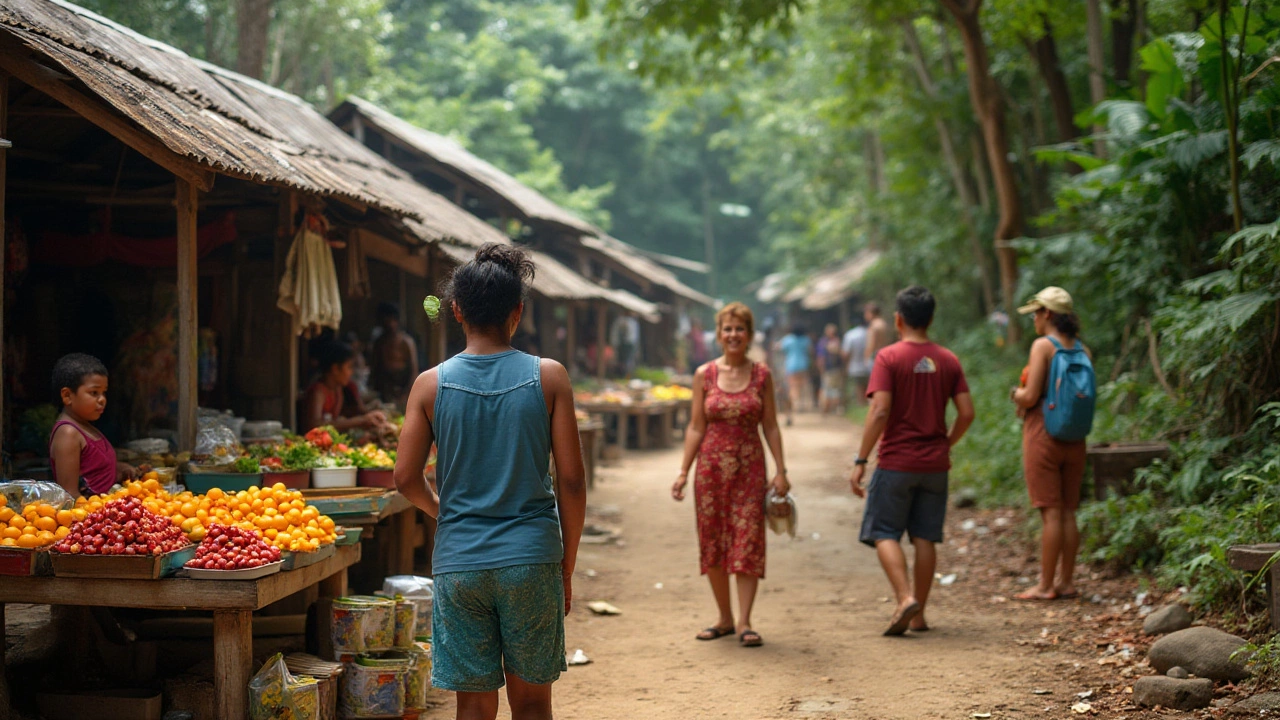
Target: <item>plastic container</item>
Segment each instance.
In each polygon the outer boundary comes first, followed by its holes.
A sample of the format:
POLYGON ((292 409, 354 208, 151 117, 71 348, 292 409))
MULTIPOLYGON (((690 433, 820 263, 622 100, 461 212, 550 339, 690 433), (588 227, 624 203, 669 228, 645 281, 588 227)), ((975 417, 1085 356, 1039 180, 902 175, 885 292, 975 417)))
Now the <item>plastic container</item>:
POLYGON ((410 659, 410 666, 405 676, 405 709, 425 709, 428 690, 432 687, 431 681, 432 662, 429 643, 415 642, 409 651, 410 659))
POLYGON ((216 487, 224 491, 234 492, 248 489, 262 484, 262 473, 254 473, 192 472, 184 475, 183 480, 185 487, 194 494, 205 494, 211 489, 216 487))
POLYGON ((396 602, 394 614, 395 621, 394 638, 394 648, 406 650, 413 648, 417 618, 417 605, 411 601, 399 598, 396 602))
POLYGON ((342 467, 340 468, 316 468, 311 471, 311 488, 339 488, 356 487, 357 481, 357 467, 342 467))
POLYGON ((276 573, 282 569, 283 561, 278 561, 257 567, 228 570, 222 570, 199 568, 185 568, 186 575, 192 579, 213 580, 252 580, 276 573))
POLYGON ((360 487, 367 487, 386 488, 395 489, 395 484, 393 475, 394 469, 372 468, 359 469, 357 476, 357 485, 360 487))
POLYGON ((375 718, 391 716, 398 717, 403 716, 405 709, 405 675, 409 672, 411 661, 407 658, 400 660, 377 660, 361 655, 354 662, 346 664, 341 681, 339 699, 339 716, 346 718, 375 718))

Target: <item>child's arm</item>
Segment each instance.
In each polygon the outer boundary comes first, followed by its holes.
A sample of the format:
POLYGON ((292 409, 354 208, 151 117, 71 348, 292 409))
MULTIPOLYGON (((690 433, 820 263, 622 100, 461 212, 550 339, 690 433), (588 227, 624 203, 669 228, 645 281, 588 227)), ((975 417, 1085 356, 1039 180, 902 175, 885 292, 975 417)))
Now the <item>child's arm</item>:
POLYGON ((56 470, 55 481, 74 498, 80 496, 79 486, 81 473, 80 457, 85 443, 83 437, 77 429, 70 425, 65 424, 58 427, 51 441, 50 454, 56 470))

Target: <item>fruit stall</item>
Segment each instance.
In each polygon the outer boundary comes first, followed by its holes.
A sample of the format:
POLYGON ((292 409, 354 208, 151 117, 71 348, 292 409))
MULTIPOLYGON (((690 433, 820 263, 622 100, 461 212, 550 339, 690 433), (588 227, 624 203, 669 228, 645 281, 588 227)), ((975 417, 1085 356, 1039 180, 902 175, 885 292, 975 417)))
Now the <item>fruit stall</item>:
POLYGON ((677 433, 687 422, 692 390, 676 385, 652 385, 642 382, 633 381, 625 388, 610 388, 597 392, 575 391, 575 403, 578 409, 598 418, 605 424, 606 432, 612 439, 611 446, 621 449, 630 446, 641 450, 670 447, 677 433))

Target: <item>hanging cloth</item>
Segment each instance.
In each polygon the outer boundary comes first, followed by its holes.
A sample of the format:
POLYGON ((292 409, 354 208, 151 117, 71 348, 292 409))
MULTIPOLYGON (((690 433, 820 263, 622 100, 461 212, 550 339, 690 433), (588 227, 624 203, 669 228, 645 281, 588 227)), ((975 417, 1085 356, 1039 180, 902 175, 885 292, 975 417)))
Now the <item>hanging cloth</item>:
POLYGON ((287 257, 285 272, 279 286, 277 306, 292 316, 292 328, 295 335, 313 336, 324 326, 338 330, 343 316, 339 285, 331 250, 324 237, 326 222, 317 215, 308 214, 302 226, 294 238, 287 257))

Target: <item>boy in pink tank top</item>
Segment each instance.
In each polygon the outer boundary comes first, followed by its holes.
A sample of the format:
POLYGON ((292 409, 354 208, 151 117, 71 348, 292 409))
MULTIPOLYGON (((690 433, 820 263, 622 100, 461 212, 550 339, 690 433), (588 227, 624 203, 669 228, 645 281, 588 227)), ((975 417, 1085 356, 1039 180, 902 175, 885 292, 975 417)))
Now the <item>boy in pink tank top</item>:
POLYGON ((52 388, 63 404, 63 410, 52 429, 49 447, 51 468, 55 481, 74 497, 80 495, 87 496, 107 492, 116 482, 136 478, 137 470, 129 464, 117 461, 113 446, 93 425, 105 411, 108 382, 107 369, 100 360, 87 354, 73 353, 60 358, 55 364, 52 376, 52 388))

